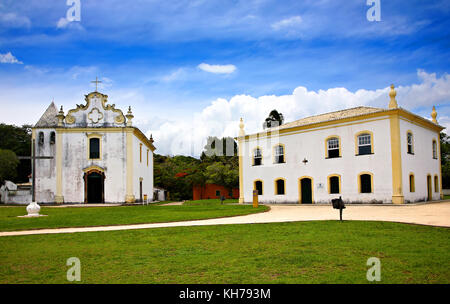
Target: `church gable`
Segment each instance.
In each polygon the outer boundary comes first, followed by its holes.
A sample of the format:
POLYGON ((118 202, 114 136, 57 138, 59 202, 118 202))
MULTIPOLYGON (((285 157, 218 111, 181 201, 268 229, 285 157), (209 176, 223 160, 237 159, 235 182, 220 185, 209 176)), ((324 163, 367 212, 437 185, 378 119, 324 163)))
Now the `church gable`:
POLYGON ((66 127, 125 127, 125 117, 120 109, 116 109, 114 104, 110 105, 107 105, 107 100, 108 96, 97 92, 93 92, 85 96, 86 105, 79 104, 75 109, 70 109, 65 119, 66 127))

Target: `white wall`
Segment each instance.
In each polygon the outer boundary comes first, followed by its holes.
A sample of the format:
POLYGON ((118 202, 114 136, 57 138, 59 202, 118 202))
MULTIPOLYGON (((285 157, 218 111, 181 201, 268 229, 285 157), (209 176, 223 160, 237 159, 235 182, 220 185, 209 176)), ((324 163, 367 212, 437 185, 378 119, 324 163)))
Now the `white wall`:
POLYGON ((244 143, 244 200, 249 203, 252 199, 253 181, 257 179, 263 180, 263 195, 258 198, 263 202, 284 202, 297 203, 299 199, 299 178, 303 176, 309 176, 313 178, 314 202, 329 202, 333 198, 341 196, 345 201, 362 202, 381 201, 388 203, 392 201, 392 173, 390 139, 390 119, 387 116, 370 120, 366 120, 362 123, 337 124, 331 127, 312 129, 298 133, 279 136, 279 142, 285 145, 286 164, 273 164, 272 156, 273 148, 277 141, 268 142, 265 138, 258 142, 254 139, 244 143), (355 156, 355 134, 364 130, 373 131, 374 155, 355 156), (325 139, 332 135, 338 135, 341 139, 342 158, 325 159, 325 139), (358 193, 357 175, 363 171, 373 172, 373 193, 367 194, 358 193), (327 176, 331 174, 341 174, 341 194, 328 194, 327 176), (263 155, 263 166, 252 166, 252 150, 257 146, 261 146, 263 155), (279 177, 286 178, 286 195, 275 195, 274 180, 279 177), (302 162, 305 158, 309 161, 306 165, 302 162))
POLYGON ((425 201, 427 198, 427 176, 429 173, 432 177, 432 199, 436 200, 440 199, 440 193, 435 191, 434 175, 438 175, 439 185, 439 191, 440 191, 440 183, 441 179, 440 172, 439 143, 440 142, 439 133, 417 125, 401 117, 400 124, 401 149, 402 161, 402 170, 403 190, 405 201, 415 202, 416 201, 425 201), (412 131, 414 140, 414 144, 413 155, 407 153, 407 131, 412 131), (438 159, 433 159, 432 154, 432 139, 437 140, 438 150, 438 159), (413 173, 415 177, 415 192, 410 192, 409 181, 409 173, 413 173))
MULTIPOLYGON (((36 193, 36 201, 41 202, 54 202, 55 191, 56 187, 56 161, 55 157, 56 149, 56 144, 50 144, 50 134, 56 129, 45 128, 41 129, 35 129, 36 139, 36 156, 52 156, 54 159, 36 159, 36 183, 35 187, 36 193), (39 143, 39 132, 43 132, 44 136, 44 142, 41 146, 39 143)), ((56 139, 56 133, 55 136, 56 139)))
POLYGON ((133 161, 134 165, 133 174, 133 192, 137 201, 140 197, 140 179, 142 179, 143 190, 142 195, 147 194, 148 200, 153 200, 153 153, 140 139, 133 135, 133 161), (140 161, 140 144, 142 144, 142 161, 140 161), (148 155, 148 166, 147 163, 147 149, 149 150, 148 155))

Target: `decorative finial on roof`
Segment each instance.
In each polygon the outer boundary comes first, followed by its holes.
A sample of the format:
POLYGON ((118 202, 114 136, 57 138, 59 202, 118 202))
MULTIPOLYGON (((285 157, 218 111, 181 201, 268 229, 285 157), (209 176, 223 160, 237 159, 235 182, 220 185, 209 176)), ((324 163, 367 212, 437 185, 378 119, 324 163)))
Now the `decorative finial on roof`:
POLYGON ((239 128, 240 128, 239 132, 239 136, 245 136, 245 132, 244 127, 245 126, 243 120, 243 118, 240 118, 239 128))
POLYGON ((152 133, 150 136, 150 142, 153 143, 154 141, 153 136, 152 138, 152 133))
POLYGON ((65 117, 63 109, 63 105, 62 107, 61 105, 60 110, 56 116, 58 120, 58 127, 63 127, 64 125, 63 121, 65 117))
POLYGON ((389 95, 390 96, 389 109, 393 109, 398 108, 398 106, 397 102, 395 98, 397 94, 395 90, 395 88, 394 84, 391 84, 390 88, 391 88, 389 95))
POLYGON ((437 117, 437 113, 435 107, 436 106, 433 106, 431 115, 432 119, 432 122, 436 124, 438 124, 436 117, 437 117))
POLYGON ((127 126, 132 126, 132 120, 134 117, 131 110, 131 106, 130 105, 126 116, 127 120, 127 126))

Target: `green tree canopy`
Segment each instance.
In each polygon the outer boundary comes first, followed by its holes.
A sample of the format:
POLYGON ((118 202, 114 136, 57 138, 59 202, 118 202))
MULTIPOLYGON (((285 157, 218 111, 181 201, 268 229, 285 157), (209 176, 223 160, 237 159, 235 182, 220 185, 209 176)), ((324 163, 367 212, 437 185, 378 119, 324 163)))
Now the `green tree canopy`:
POLYGON ((5 180, 14 180, 17 175, 17 167, 19 163, 19 161, 16 155, 13 151, 4 149, 0 149, 0 184, 3 184, 5 180))

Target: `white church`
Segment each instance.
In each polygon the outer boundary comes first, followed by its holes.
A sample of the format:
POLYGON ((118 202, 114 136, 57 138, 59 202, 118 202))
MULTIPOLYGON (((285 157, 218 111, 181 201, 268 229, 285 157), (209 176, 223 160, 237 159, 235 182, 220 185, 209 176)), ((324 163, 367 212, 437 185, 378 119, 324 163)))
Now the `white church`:
POLYGON ((85 96, 85 104, 78 105, 65 114, 62 108, 58 111, 53 101, 32 130, 32 137, 35 141, 36 157, 53 157, 49 159, 36 159, 35 180, 35 191, 36 201, 40 203, 117 203, 142 201, 147 195, 150 201, 153 196, 153 153, 155 149, 152 137, 148 138, 137 128, 132 125, 133 116, 130 107, 125 116, 120 109, 116 109, 114 104, 108 104, 107 96, 96 91, 85 96))
POLYGON ((389 108, 360 107, 308 117, 295 121, 270 128, 255 134, 245 134, 243 120, 241 119, 238 141, 239 149, 239 165, 240 203, 251 202, 255 193, 259 201, 265 203, 298 203, 302 204, 321 203, 330 203, 331 199, 342 197, 346 203, 388 203, 401 204, 411 202, 437 200, 443 198, 440 153, 440 133, 443 129, 436 120, 437 114, 434 106, 429 120, 401 108, 397 105, 395 88, 391 85, 389 108))

